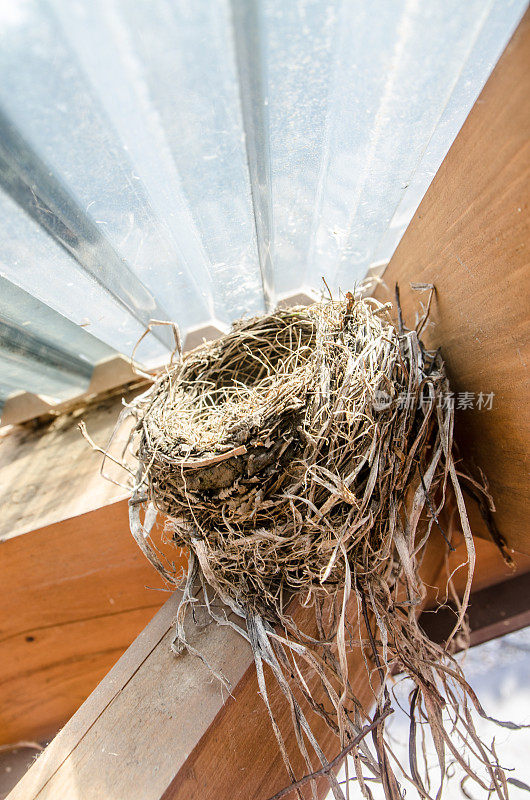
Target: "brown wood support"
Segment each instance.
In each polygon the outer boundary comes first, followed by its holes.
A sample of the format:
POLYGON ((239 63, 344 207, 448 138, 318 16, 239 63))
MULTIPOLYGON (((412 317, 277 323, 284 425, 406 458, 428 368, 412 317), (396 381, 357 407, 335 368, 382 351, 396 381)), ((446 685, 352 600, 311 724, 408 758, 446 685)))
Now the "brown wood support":
POLYGON ((457 410, 455 434, 465 460, 485 470, 497 508, 496 522, 512 548, 530 554, 530 532, 528 512, 528 454, 530 447, 530 216, 528 207, 530 174, 530 12, 527 12, 440 168, 382 277, 387 287, 381 285, 376 293, 380 300, 394 300, 394 285, 399 284, 405 320, 412 326, 421 301, 426 302, 428 294, 412 290, 411 283, 436 285, 436 293, 423 337, 429 346, 440 347, 447 365, 454 393, 473 392, 473 409, 457 410), (494 394, 492 408, 479 407, 479 394, 494 394))
POLYGON ((100 398, 95 402, 48 421, 16 428, 0 438, 0 604, 0 745, 25 739, 49 739, 73 714, 168 597, 162 582, 142 555, 129 532, 126 491, 102 479, 99 473, 101 455, 92 452, 76 426, 84 418, 91 434, 100 445, 107 442, 121 408, 121 394, 100 398))
MULTIPOLYGON (((200 800, 211 797, 220 800, 265 800, 288 782, 262 699, 259 694, 251 653, 245 641, 230 629, 211 624, 192 632, 192 642, 216 669, 220 669, 234 686, 231 698, 202 663, 190 655, 173 656, 170 649, 178 593, 170 599, 15 788, 8 800, 28 800, 67 797, 71 800, 98 800, 103 797, 132 800, 200 800)), ((492 542, 477 540, 477 574, 491 581, 501 581, 511 574, 492 542)), ((424 578, 438 596, 445 591, 444 543, 434 537, 422 567, 424 578)), ((350 674, 354 689, 367 706, 373 697, 358 648, 350 656, 350 674)), ((290 713, 269 680, 274 710, 294 754, 290 713)), ((310 718, 329 758, 337 755, 337 740, 327 732, 320 718, 310 718)), ((450 571, 465 559, 465 546, 459 542, 447 566, 450 571)), ((530 558, 523 556, 517 559, 519 571, 530 570, 530 558)), ((294 757, 300 777, 305 767, 294 757)), ((297 620, 305 612, 296 608, 297 620)), ((462 592, 462 579, 456 588, 462 592)), ((310 614, 305 622, 308 631, 310 614)))
MULTIPOLYGON (((475 646, 523 628, 530 625, 530 572, 525 573, 471 594, 468 610, 468 621, 470 632, 470 646, 475 646)), ((435 613, 424 612, 420 618, 420 624, 432 640, 443 643, 452 630, 457 614, 456 608, 451 603, 435 613)))
POLYGON ((0 744, 27 739, 44 740, 54 735, 77 709, 167 598, 163 583, 146 560, 129 533, 126 501, 121 501, 76 517, 0 542, 0 590, 2 609, 0 624, 0 744))
MULTIPOLYGON (((104 797, 132 800, 204 800, 210 798, 233 800, 265 799, 289 782, 257 683, 254 665, 248 643, 231 629, 213 624, 191 631, 191 641, 216 668, 221 670, 234 687, 231 697, 201 661, 187 653, 175 658, 170 649, 178 597, 178 592, 166 604, 10 794, 8 800, 25 800, 67 797, 71 800, 98 800, 104 797)), ((269 675, 272 707, 292 751, 293 743, 288 734, 291 723, 290 713, 269 675)), ((325 730, 323 721, 313 716, 311 723, 329 757, 336 756, 336 738, 325 730)), ((355 689, 366 702, 370 703, 371 689, 354 662, 362 657, 358 651, 353 657, 352 672, 355 689)), ((293 762, 301 775, 304 769, 293 749, 293 762)), ((322 796, 328 791, 323 783, 322 796)))

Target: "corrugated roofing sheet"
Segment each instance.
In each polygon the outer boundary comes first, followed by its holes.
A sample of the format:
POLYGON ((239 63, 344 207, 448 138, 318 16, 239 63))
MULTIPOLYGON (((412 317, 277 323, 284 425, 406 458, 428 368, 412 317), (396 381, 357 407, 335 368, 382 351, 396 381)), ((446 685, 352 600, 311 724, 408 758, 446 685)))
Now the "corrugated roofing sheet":
MULTIPOLYGON (((87 387, 93 365, 115 351, 129 355, 150 318, 175 320, 184 332, 202 325, 224 330, 238 316, 260 312, 288 294, 320 290, 322 275, 334 291, 349 289, 373 264, 386 263, 527 5, 523 0, 343 0, 134 0, 19 0, 0 0, 0 399, 21 388, 61 400, 87 387)), ((173 342, 169 329, 160 327, 142 343, 139 355, 145 364, 163 357, 173 342)))

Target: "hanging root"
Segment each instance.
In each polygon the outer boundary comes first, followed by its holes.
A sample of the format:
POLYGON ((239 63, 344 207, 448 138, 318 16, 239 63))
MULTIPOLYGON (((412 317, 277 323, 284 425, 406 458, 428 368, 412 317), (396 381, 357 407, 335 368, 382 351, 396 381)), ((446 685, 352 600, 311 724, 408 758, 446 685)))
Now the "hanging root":
POLYGON ((152 388, 124 410, 135 423, 127 448, 136 461, 136 481, 130 502, 131 529, 142 550, 170 584, 177 581, 148 536, 157 511, 165 515, 175 546, 189 548, 189 573, 177 619, 176 652, 189 647, 183 624, 198 584, 211 618, 234 627, 251 642, 259 685, 292 785, 287 789, 302 798, 302 786, 309 786, 316 798, 316 778, 326 774, 336 800, 345 797, 333 771, 341 758, 350 753, 362 795, 370 799, 369 780, 381 781, 387 798, 401 798, 403 775, 424 798, 441 797, 448 755, 482 788, 505 799, 507 785, 493 749, 486 748, 476 733, 470 709, 485 715, 451 653, 450 642, 463 627, 475 560, 473 542, 453 455, 453 408, 441 355, 425 349, 416 331, 392 326, 386 305, 348 295, 344 302, 322 302, 308 308, 294 308, 237 323, 228 335, 199 347, 158 377, 152 388), (438 518, 450 489, 454 495, 467 550, 467 586, 446 648, 429 641, 417 622, 427 592, 418 572, 429 537, 447 537, 438 518), (391 711, 388 683, 395 672, 408 674, 414 685, 410 701, 409 764, 396 771, 384 724, 391 711), (297 781, 287 747, 270 706, 264 665, 268 666, 290 709, 296 739, 308 775, 297 781), (354 645, 361 649, 377 705, 372 720, 357 697, 348 676, 348 654, 354 645), (428 725, 438 759, 441 781, 434 796, 419 766, 418 731, 428 725), (328 762, 310 726, 317 714, 337 736, 338 759, 328 762), (299 628, 287 611, 294 594, 314 610, 315 628, 309 633, 299 628), (212 605, 213 598, 222 600, 241 621, 240 627, 212 605), (149 504, 143 524, 139 508, 149 504), (319 685, 318 702, 309 687, 319 685))

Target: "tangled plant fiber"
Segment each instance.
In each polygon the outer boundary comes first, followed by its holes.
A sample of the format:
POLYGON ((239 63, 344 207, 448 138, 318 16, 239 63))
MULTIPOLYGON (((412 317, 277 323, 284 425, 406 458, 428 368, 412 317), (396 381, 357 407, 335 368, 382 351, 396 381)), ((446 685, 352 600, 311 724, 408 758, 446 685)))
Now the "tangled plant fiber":
POLYGON ((175 546, 189 548, 189 564, 177 620, 174 650, 197 653, 187 640, 183 621, 200 594, 213 620, 235 627, 252 646, 260 688, 292 783, 278 797, 293 791, 301 799, 305 785, 316 798, 315 770, 327 776, 336 800, 345 796, 310 726, 311 714, 319 714, 336 734, 341 757, 349 751, 363 796, 372 797, 368 780, 379 779, 388 799, 403 796, 402 780, 409 780, 423 798, 441 797, 448 761, 456 761, 485 791, 507 797, 506 780, 494 752, 477 737, 470 708, 486 716, 451 652, 451 642, 463 628, 474 565, 473 541, 453 454, 453 409, 441 354, 426 351, 415 330, 395 329, 385 305, 348 294, 345 300, 287 309, 236 323, 229 334, 195 349, 158 377, 147 392, 125 407, 121 415, 135 423, 127 446, 138 464, 130 506, 131 531, 149 559, 171 584, 179 579, 164 562, 149 535, 158 512, 165 516, 175 546), (467 585, 454 627, 445 648, 428 640, 417 622, 426 592, 418 571, 429 536, 441 536, 437 518, 452 487, 467 548, 467 585), (411 677, 414 688, 410 697, 410 755, 408 769, 396 770, 384 723, 391 710, 389 678, 398 672, 411 677), (297 741, 309 774, 297 783, 284 739, 269 705, 264 664, 269 666, 290 706, 297 741), (348 677, 347 652, 360 647, 378 707, 372 718, 356 697, 348 677), (429 775, 420 768, 417 751, 428 727, 439 760, 440 782, 432 796, 429 775), (299 629, 288 610, 292 596, 314 611, 317 634, 299 629), (316 702, 308 688, 308 673, 318 679, 325 701, 316 702), (229 616, 212 602, 217 597, 234 613, 229 616))

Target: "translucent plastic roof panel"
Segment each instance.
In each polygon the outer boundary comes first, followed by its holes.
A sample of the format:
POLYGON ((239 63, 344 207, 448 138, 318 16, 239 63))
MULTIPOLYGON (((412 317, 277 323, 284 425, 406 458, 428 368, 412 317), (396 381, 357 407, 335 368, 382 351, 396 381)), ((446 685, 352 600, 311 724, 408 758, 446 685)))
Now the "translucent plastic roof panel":
MULTIPOLYGON (((259 313, 287 295, 321 288, 323 276, 334 291, 349 289, 373 264, 387 262, 526 7, 524 0, 342 0, 59 0, 0 0, 0 274, 58 316, 94 339, 94 343, 129 355, 150 319, 176 320, 183 333, 208 325, 224 331, 237 316, 259 313)), ((161 359, 173 344, 168 328, 159 327, 143 343, 139 355, 145 364, 161 359)), ((33 370, 20 356, 17 366, 1 367, 0 386, 11 387, 33 370)), ((42 391, 53 366, 44 359, 34 391, 42 391)), ((65 357, 64 373, 75 377, 76 369, 65 357)), ((65 387, 78 379, 63 378, 65 387)))
POLYGON ((17 391, 26 391, 44 395, 52 401, 67 399, 88 389, 93 368, 98 362, 112 355, 116 352, 85 331, 83 327, 74 324, 4 278, 0 277, 0 408, 7 397, 17 391))

